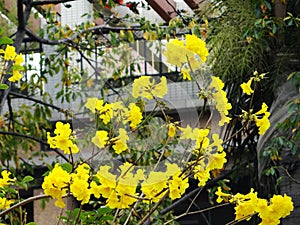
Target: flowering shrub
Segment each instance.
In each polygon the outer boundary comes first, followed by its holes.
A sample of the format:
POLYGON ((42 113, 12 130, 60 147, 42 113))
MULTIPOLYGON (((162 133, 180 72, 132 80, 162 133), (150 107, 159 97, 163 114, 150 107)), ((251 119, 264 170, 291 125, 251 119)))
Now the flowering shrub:
MULTIPOLYGON (((139 205, 153 207, 148 214, 141 212, 137 213, 138 224, 141 224, 150 217, 154 210, 167 198, 173 200, 181 198, 189 186, 189 177, 197 180, 200 187, 205 185, 215 172, 222 170, 227 161, 226 154, 222 146, 224 142, 217 133, 212 132, 208 127, 202 127, 180 126, 180 121, 171 122, 169 117, 165 113, 167 105, 163 98, 168 92, 168 83, 166 77, 161 77, 159 82, 148 76, 143 76, 133 81, 129 105, 121 101, 112 103, 93 97, 87 99, 85 106, 96 121, 96 131, 91 140, 98 152, 111 152, 114 156, 123 159, 119 165, 101 165, 96 169, 83 160, 74 160, 73 156, 80 152, 76 136, 71 129, 68 123, 57 122, 53 137, 47 133, 47 141, 51 148, 59 149, 69 156, 70 163, 62 164, 56 164, 46 176, 42 185, 45 194, 55 199, 55 207, 66 208, 63 198, 71 195, 82 205, 92 202, 95 198, 110 210, 115 209, 118 215, 119 210, 126 209, 128 220, 135 216, 135 210, 139 205), (187 156, 163 161, 166 156, 164 148, 157 149, 162 150, 155 165, 151 167, 140 167, 143 155, 153 150, 151 146, 132 147, 131 143, 135 141, 136 133, 143 132, 143 127, 152 115, 144 114, 144 106, 146 100, 153 100, 162 113, 166 124, 161 128, 165 130, 166 136, 162 144, 173 148, 172 141, 176 140, 176 146, 171 151, 174 155, 178 154, 176 147, 181 143, 186 143, 183 153, 187 156), (133 159, 129 156, 135 153, 139 153, 139 157, 133 159)), ((198 83, 200 100, 204 100, 215 106, 220 115, 219 126, 223 126, 231 120, 230 110, 232 106, 228 101, 222 80, 212 75, 209 87, 201 86, 196 79, 195 72, 206 60, 208 53, 205 42, 195 35, 186 35, 184 40, 174 39, 167 43, 165 55, 169 63, 180 68, 184 79, 193 80, 198 83)), ((225 199, 235 205, 236 220, 250 219, 256 213, 262 220, 261 224, 279 224, 280 219, 288 215, 293 208, 291 197, 274 195, 269 201, 257 197, 257 193, 252 190, 249 194, 244 195, 240 194, 232 195, 224 193, 219 188, 216 194, 218 204, 225 199)), ((244 109, 243 114, 239 116, 245 126, 252 123, 257 126, 261 135, 269 128, 270 124, 268 118, 270 114, 267 105, 263 103, 260 110, 254 113, 252 109, 244 109)), ((242 91, 247 95, 253 95, 257 83, 264 79, 264 74, 254 73, 248 82, 241 84, 242 91)), ((12 60, 18 65, 21 61, 20 56, 13 53, 14 49, 10 48, 2 52, 5 60, 12 60)), ((9 185, 13 180, 9 178, 9 173, 3 171, 0 183, 3 187, 9 185)), ((8 208, 14 201, 0 198, 0 205, 1 209, 8 208)), ((80 217, 80 212, 73 224, 87 223, 89 216, 80 217)), ((5 188, 1 193, 5 196, 5 188)), ((112 220, 111 216, 107 220, 112 220)))
MULTIPOLYGON (((5 50, 1 49, 0 50, 0 65, 1 63, 0 70, 2 71, 0 78, 1 82, 0 83, 1 84, 0 89, 7 89, 9 85, 3 84, 4 76, 6 72, 7 73, 11 76, 7 79, 11 82, 16 82, 20 80, 23 76, 22 72, 24 69, 22 65, 23 61, 24 63, 24 57, 23 59, 22 53, 18 54, 16 52, 15 47, 11 46, 12 45, 7 44, 5 50), (5 71, 5 73, 4 73, 2 72, 4 71, 5 71)), ((3 43, 11 43, 11 39, 4 40, 7 40, 3 43)))

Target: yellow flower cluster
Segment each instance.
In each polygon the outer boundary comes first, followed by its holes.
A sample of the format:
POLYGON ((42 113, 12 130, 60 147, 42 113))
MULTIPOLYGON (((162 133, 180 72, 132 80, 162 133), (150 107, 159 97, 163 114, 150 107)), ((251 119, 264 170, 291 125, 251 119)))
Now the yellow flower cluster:
POLYGON ((56 164, 52 171, 45 177, 42 186, 43 189, 45 194, 50 196, 53 198, 57 199, 54 205, 61 208, 65 208, 65 204, 62 198, 65 194, 67 194, 69 184, 71 179, 71 175, 66 171, 58 164, 56 164))
POLYGON ((259 74, 256 70, 253 74, 254 76, 249 79, 245 84, 245 82, 240 85, 240 86, 242 89, 243 93, 247 94, 245 95, 250 95, 254 93, 254 91, 251 87, 252 81, 259 82, 263 79, 265 79, 265 77, 266 73, 259 74))
POLYGON ((228 109, 229 111, 232 107, 230 103, 228 103, 228 100, 226 96, 226 92, 223 90, 224 86, 224 85, 223 81, 219 78, 214 76, 211 76, 212 80, 210 85, 210 89, 213 91, 212 96, 216 102, 216 109, 217 109, 219 113, 221 118, 219 122, 219 126, 223 126, 225 123, 229 123, 231 119, 228 115, 229 114, 228 109))
POLYGON ((134 80, 132 87, 132 96, 135 98, 141 97, 150 100, 154 97, 162 98, 167 94, 168 90, 167 82, 166 77, 162 76, 159 83, 155 84, 155 81, 149 76, 141 76, 141 77, 134 80))
POLYGON ((284 195, 285 196, 277 195, 273 195, 269 202, 265 199, 259 198, 258 199, 257 194, 253 189, 247 194, 243 194, 237 193, 236 195, 232 195, 222 192, 221 187, 219 187, 215 193, 218 197, 216 202, 220 203, 224 200, 236 204, 235 208, 236 220, 245 219, 249 220, 254 214, 258 214, 261 219, 261 223, 258 225, 276 225, 280 224, 280 219, 285 217, 289 215, 294 208, 293 203, 291 197, 284 195))
POLYGON ((194 70, 199 68, 202 62, 205 62, 208 55, 208 51, 206 47, 206 43, 195 35, 186 34, 185 37, 185 41, 176 39, 172 40, 166 44, 166 50, 164 54, 168 62, 172 65, 182 68, 183 79, 191 80, 191 74, 190 76, 191 69, 194 70))
POLYGON ((112 122, 112 119, 117 119, 115 120, 119 122, 121 121, 124 125, 125 124, 130 121, 130 126, 133 130, 134 129, 141 123, 143 117, 141 109, 134 103, 130 103, 129 107, 128 108, 124 106, 123 106, 122 102, 106 103, 101 99, 95 98, 88 98, 85 107, 91 111, 92 113, 96 113, 103 122, 105 124, 112 122))
POLYGON ((257 132, 261 135, 265 133, 268 129, 270 126, 269 115, 270 117, 270 112, 266 111, 268 110, 268 105, 267 107, 266 103, 262 103, 262 107, 261 108, 258 112, 254 113, 253 113, 251 109, 250 112, 244 111, 245 110, 241 111, 244 113, 240 116, 243 120, 243 122, 250 122, 254 121, 256 125, 259 129, 259 132, 257 132))
POLYGON ((149 175, 146 178, 142 169, 135 169, 131 163, 125 163, 119 167, 117 175, 110 172, 111 168, 109 165, 101 166, 94 176, 90 174, 91 170, 89 165, 84 163, 78 166, 74 172, 66 172, 60 165, 56 164, 52 170, 45 178, 42 187, 46 195, 48 195, 56 199, 55 205, 60 208, 64 208, 65 204, 62 198, 70 192, 82 204, 89 202, 91 194, 98 198, 102 197, 106 199, 106 205, 112 209, 118 208, 119 209, 128 208, 134 203, 139 200, 140 193, 137 192, 137 187, 141 184, 141 191, 143 191, 145 198, 143 198, 145 202, 157 202, 168 189, 171 200, 172 199, 180 198, 188 187, 188 178, 184 176, 178 165, 170 163, 166 164, 166 172, 159 172, 151 171, 149 175))
POLYGON ((4 60, 4 63, 10 61, 12 61, 14 65, 12 68, 12 76, 9 78, 8 79, 9 81, 14 82, 19 81, 23 76, 24 75, 20 72, 24 70, 23 66, 21 66, 24 61, 24 59, 22 55, 22 53, 18 54, 16 53, 15 48, 15 47, 8 45, 7 45, 5 49, 6 50, 0 49, 0 54, 4 54, 2 55, 1 56, 2 60, 4 60))
POLYGON ((0 197, 0 210, 6 209, 9 208, 12 203, 14 203, 14 200, 10 199, 10 200, 3 196, 2 195, 3 194, 5 194, 4 190, 2 189, 14 183, 15 179, 10 178, 9 176, 11 176, 11 172, 7 171, 8 170, 4 170, 1 172, 2 178, 0 178, 0 191, 2 197, 0 197))
POLYGON ((189 186, 187 177, 184 177, 184 175, 180 169, 177 164, 166 163, 167 168, 165 172, 157 171, 151 171, 147 177, 141 185, 141 189, 145 195, 148 200, 152 202, 157 202, 165 195, 168 190, 169 192, 169 197, 173 200, 182 196, 185 192, 185 191, 189 186))
POLYGON ((10 185, 11 184, 16 180, 9 177, 11 174, 12 173, 6 170, 4 170, 1 172, 2 178, 0 178, 0 188, 3 188, 10 185))
POLYGON ((110 139, 108 135, 108 132, 104 130, 100 130, 96 132, 95 136, 92 138, 92 142, 99 148, 103 148, 109 145, 112 145, 112 147, 117 155, 128 149, 127 142, 129 139, 129 138, 125 129, 121 128, 119 128, 119 135, 115 137, 110 139))
POLYGON ((186 139, 195 141, 194 151, 194 155, 198 156, 196 160, 190 162, 193 166, 194 178, 199 180, 199 186, 204 186, 210 178, 210 171, 217 169, 222 169, 224 165, 227 161, 226 158, 226 154, 223 150, 222 143, 223 141, 220 139, 218 134, 212 134, 212 143, 208 137, 209 133, 209 129, 202 129, 196 128, 192 129, 189 125, 185 128, 181 128, 182 133, 179 139, 186 139))
POLYGON ((77 146, 74 142, 74 138, 73 133, 70 127, 70 123, 64 124, 61 122, 57 122, 56 125, 56 127, 54 131, 55 136, 52 137, 48 131, 47 134, 47 141, 51 148, 58 148, 62 150, 66 154, 75 154, 79 152, 79 148, 77 146))

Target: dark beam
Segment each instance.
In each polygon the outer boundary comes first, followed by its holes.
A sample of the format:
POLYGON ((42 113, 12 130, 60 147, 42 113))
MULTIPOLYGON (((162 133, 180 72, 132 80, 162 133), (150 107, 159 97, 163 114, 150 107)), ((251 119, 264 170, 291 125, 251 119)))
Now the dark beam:
POLYGON ((147 1, 152 8, 167 22, 169 22, 175 15, 176 17, 176 2, 173 0, 168 0, 164 1, 160 0, 149 0, 147 1))
POLYGON ((199 4, 203 3, 204 2, 206 1, 204 0, 184 0, 187 5, 193 10, 194 10, 199 8, 199 4))

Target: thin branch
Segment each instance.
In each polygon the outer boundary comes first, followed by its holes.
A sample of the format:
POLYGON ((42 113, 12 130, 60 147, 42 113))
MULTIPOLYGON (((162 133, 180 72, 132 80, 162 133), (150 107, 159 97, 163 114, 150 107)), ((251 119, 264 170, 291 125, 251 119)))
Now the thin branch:
POLYGON ((163 224, 165 225, 170 223, 171 222, 181 218, 188 215, 192 215, 201 213, 212 210, 218 208, 232 204, 230 203, 224 203, 222 204, 216 205, 214 206, 199 210, 190 212, 186 212, 170 220, 163 224))
MULTIPOLYGON (((12 132, 2 131, 0 131, 0 134, 16 136, 24 138, 30 139, 45 145, 49 146, 50 145, 46 142, 42 140, 35 137, 24 134, 12 132)), ((69 162, 68 158, 58 150, 57 149, 53 149, 53 151, 63 158, 65 160, 68 162, 69 162)))
MULTIPOLYGON (((42 194, 40 195, 34 196, 26 199, 16 204, 5 210, 1 212, 0 213, 0 218, 2 217, 13 210, 19 207, 21 207, 25 205, 34 201, 47 198, 51 198, 52 197, 44 194, 42 194)), ((64 197, 62 198, 68 197, 73 195, 70 193, 68 194, 67 194, 61 197, 64 197)))
POLYGON ((144 224, 145 220, 146 222, 147 220, 154 212, 160 205, 167 196, 169 193, 169 189, 164 195, 153 207, 148 213, 148 214, 141 219, 137 225, 141 225, 144 224))
POLYGON ((16 204, 5 210, 1 212, 0 213, 0 218, 2 217, 13 210, 19 207, 21 207, 36 200, 47 198, 50 198, 50 196, 43 194, 35 196, 34 196, 26 199, 16 204))
POLYGON ((173 209, 177 206, 180 205, 188 199, 190 198, 199 192, 199 190, 203 189, 203 188, 212 186, 213 185, 218 181, 225 178, 226 177, 232 173, 232 170, 231 170, 224 173, 218 177, 213 180, 209 181, 204 187, 199 187, 197 188, 185 195, 177 201, 173 203, 161 211, 160 210, 160 214, 164 215, 165 214, 173 209))
POLYGON ((59 112, 66 113, 64 114, 68 113, 69 115, 69 111, 54 105, 49 103, 47 103, 38 99, 32 97, 19 93, 11 91, 9 94, 19 98, 21 98, 35 102, 52 108, 53 109, 57 110, 59 112))

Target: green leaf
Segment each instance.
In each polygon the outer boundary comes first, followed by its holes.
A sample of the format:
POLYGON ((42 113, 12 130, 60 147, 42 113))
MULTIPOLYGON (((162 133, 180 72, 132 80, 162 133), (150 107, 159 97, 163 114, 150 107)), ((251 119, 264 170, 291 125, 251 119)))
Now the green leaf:
POLYGON ((105 207, 97 209, 97 213, 99 216, 103 215, 107 213, 110 213, 112 210, 111 209, 107 207, 105 207))
POLYGON ((0 45, 7 44, 13 44, 13 40, 7 37, 1 37, 0 40, 0 45))
POLYGON ((69 163, 63 163, 65 164, 61 164, 61 166, 65 171, 70 172, 71 172, 73 168, 71 164, 69 163))
POLYGON ((30 222, 25 225, 38 225, 34 222, 30 222))
POLYGON ((7 90, 9 87, 7 84, 0 84, 0 90, 7 90))
POLYGON ((113 220, 114 217, 110 215, 107 215, 102 217, 98 220, 101 221, 113 220))
POLYGON ((34 180, 35 179, 31 176, 25 176, 22 180, 22 182, 26 183, 34 180))

